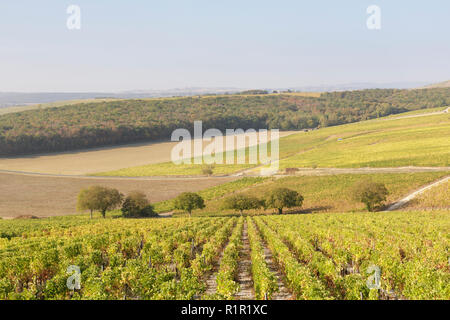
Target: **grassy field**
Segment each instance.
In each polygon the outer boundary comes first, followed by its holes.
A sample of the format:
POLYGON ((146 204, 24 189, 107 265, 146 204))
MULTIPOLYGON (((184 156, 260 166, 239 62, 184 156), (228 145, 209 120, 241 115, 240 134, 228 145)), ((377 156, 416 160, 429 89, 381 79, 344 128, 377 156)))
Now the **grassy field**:
POLYGON ((450 114, 443 114, 430 116, 386 121, 380 120, 374 120, 335 127, 326 128, 313 132, 303 138, 298 135, 284 138, 281 144, 282 159, 280 168, 296 167, 374 167, 421 166, 450 166, 450 114), (297 154, 291 156, 283 157, 283 153, 288 155, 291 151, 296 147, 297 154))
MULTIPOLYGON (((268 178, 258 177, 246 177, 241 179, 226 183, 199 191, 198 193, 202 198, 208 202, 215 199, 219 199, 228 194, 233 193, 237 191, 241 191, 253 186, 264 182, 268 180, 268 178)), ((153 206, 157 212, 165 212, 173 210, 174 199, 158 202, 153 206)))
MULTIPOLYGON (((198 192, 206 201, 207 207, 203 210, 194 213, 203 216, 221 214, 235 214, 230 211, 221 211, 223 197, 239 192, 243 192, 260 197, 273 188, 282 186, 294 189, 304 195, 305 199, 302 211, 307 212, 344 211, 363 210, 363 205, 352 200, 350 193, 351 186, 358 180, 369 178, 376 181, 385 183, 391 193, 387 202, 394 201, 422 186, 449 174, 449 172, 431 172, 425 173, 365 174, 347 174, 316 176, 300 176, 280 178, 247 177, 241 178, 205 178, 193 180, 112 180, 97 178, 88 179, 22 175, 0 174, 0 217, 14 217, 22 215, 33 215, 42 217, 58 215, 76 214, 76 201, 78 192, 83 188, 94 184, 115 187, 125 194, 134 190, 139 190, 145 193, 154 205, 157 212, 167 212, 173 210, 173 198, 183 191, 191 191, 198 192)), ((448 198, 448 189, 441 188, 434 195, 438 204, 448 198)))
POLYGON ((423 109, 412 111, 406 112, 399 114, 394 114, 384 118, 387 118, 385 119, 394 118, 398 118, 406 116, 413 116, 425 114, 429 114, 434 113, 441 112, 447 109, 447 107, 440 107, 436 108, 433 108, 423 109))
MULTIPOLYGON (((319 176, 309 176, 289 177, 276 179, 272 178, 268 178, 262 183, 250 186, 244 190, 237 189, 236 192, 258 197, 262 197, 269 191, 279 187, 285 187, 295 190, 304 196, 304 203, 301 209, 303 213, 314 212, 334 212, 365 211, 364 204, 355 201, 352 197, 352 187, 357 181, 368 179, 375 182, 380 182, 385 184, 389 192, 387 203, 391 203, 423 186, 449 174, 450 172, 436 172, 434 173, 414 173, 406 174, 402 173, 386 174, 350 174, 319 176)), ((235 214, 235 212, 228 210, 222 210, 223 194, 221 196, 206 202, 206 208, 195 213, 199 215, 215 215, 219 212, 224 215, 231 214, 235 214)), ((264 212, 260 210, 249 212, 254 214, 267 213, 273 213, 272 208, 264 212)), ((447 196, 444 188, 440 197, 443 198, 447 196)), ((228 196, 233 193, 227 193, 228 196)), ((290 211, 299 211, 297 209, 290 211)))
MULTIPOLYGON (((420 117, 396 119, 386 118, 361 122, 294 134, 280 139, 280 169, 294 167, 328 167, 349 168, 372 167, 425 166, 450 166, 450 113, 420 117)), ((141 176, 164 175, 193 175, 201 173, 201 167, 193 165, 178 166, 172 163, 168 162, 161 164, 151 164, 143 166, 127 168, 109 172, 103 172, 99 175, 115 176, 141 176)), ((233 173, 242 170, 246 166, 236 165, 218 165, 215 174, 233 173)), ((270 142, 268 148, 270 151, 270 142)))
MULTIPOLYGON (((166 163, 152 164, 128 168, 112 171, 93 174, 93 176, 116 176, 129 177, 152 176, 187 176, 204 175, 202 169, 206 166, 198 164, 184 164, 176 165, 171 162, 164 162, 166 163)), ((214 175, 221 175, 230 174, 242 170, 252 168, 254 165, 247 164, 239 165, 215 164, 213 169, 214 175)))

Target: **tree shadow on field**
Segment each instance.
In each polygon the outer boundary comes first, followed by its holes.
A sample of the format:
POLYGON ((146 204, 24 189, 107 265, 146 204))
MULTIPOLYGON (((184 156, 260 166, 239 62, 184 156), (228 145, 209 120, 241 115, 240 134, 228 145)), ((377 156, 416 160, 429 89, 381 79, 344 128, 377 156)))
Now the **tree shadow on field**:
POLYGON ((316 207, 307 208, 303 209, 299 209, 285 210, 286 211, 282 214, 309 214, 317 212, 323 212, 333 208, 330 206, 318 206, 316 207))

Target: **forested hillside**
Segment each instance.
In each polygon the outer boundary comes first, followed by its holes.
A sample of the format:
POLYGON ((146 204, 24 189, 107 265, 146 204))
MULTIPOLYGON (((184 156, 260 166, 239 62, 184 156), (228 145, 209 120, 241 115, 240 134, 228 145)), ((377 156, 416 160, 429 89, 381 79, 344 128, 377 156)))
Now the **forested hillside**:
POLYGON ((306 97, 294 94, 268 95, 235 95, 194 97, 144 100, 122 100, 106 102, 93 102, 39 110, 32 110, 0 116, 0 156, 61 151, 142 141, 168 139, 175 128, 186 128, 191 129, 195 120, 202 120, 204 128, 217 128, 223 130, 227 128, 261 128, 289 130, 329 126, 369 119, 412 110, 450 106, 450 88, 436 88, 438 89, 406 90, 380 89, 345 92, 324 93, 319 97, 306 97))

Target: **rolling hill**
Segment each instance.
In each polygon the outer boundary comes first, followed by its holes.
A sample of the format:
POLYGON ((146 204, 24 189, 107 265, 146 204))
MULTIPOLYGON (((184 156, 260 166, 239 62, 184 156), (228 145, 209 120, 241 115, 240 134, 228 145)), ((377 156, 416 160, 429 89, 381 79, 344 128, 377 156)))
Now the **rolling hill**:
POLYGON ((79 149, 139 142, 144 141, 167 140, 175 129, 180 128, 192 129, 194 120, 203 120, 203 128, 216 128, 223 130, 229 128, 258 129, 263 128, 289 130, 332 126, 380 117, 407 111, 430 108, 442 107, 450 105, 450 87, 424 90, 405 90, 383 89, 327 93, 323 93, 318 97, 306 97, 298 94, 240 95, 208 96, 142 100, 121 100, 83 103, 64 106, 0 115, 0 156, 5 156, 75 150, 79 149))
MULTIPOLYGON (((402 114, 397 117, 387 117, 315 130, 293 134, 280 139, 280 169, 284 170, 288 168, 358 168, 371 167, 375 168, 409 166, 450 167, 450 114, 442 111, 425 113, 421 116, 414 112, 402 114)), ((167 175, 202 175, 202 165, 189 164, 176 165, 171 162, 164 163, 150 164, 106 172, 98 173, 99 176, 144 176, 167 175)), ((246 168, 241 165, 220 164, 215 166, 214 174, 228 174, 237 172, 246 168)), ((259 169, 252 172, 248 174, 259 174, 259 169)))

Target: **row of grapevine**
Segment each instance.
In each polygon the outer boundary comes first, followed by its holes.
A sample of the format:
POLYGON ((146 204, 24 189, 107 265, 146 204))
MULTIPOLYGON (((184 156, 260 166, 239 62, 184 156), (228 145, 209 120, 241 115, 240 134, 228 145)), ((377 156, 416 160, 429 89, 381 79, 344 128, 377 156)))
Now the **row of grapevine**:
POLYGON ((383 219, 374 216, 352 214, 333 217, 329 215, 317 215, 306 217, 265 217, 264 221, 290 245, 300 261, 316 272, 317 276, 333 290, 336 298, 343 299, 371 298, 376 299, 450 299, 450 268, 448 262, 450 248, 449 243, 448 225, 443 214, 418 215, 413 218, 427 223, 420 224, 408 217, 389 214, 383 215, 383 219), (379 287, 371 291, 366 284, 373 276, 374 268, 380 268, 379 287))
POLYGON ((283 270, 286 277, 288 287, 291 289, 298 299, 331 299, 332 297, 329 291, 315 276, 309 269, 297 261, 295 257, 288 247, 285 245, 276 232, 275 232, 266 225, 261 218, 256 218, 255 221, 265 241, 272 252, 275 259, 279 266, 283 270))
POLYGON ((232 299, 235 294, 239 291, 239 284, 235 280, 238 266, 239 256, 240 251, 242 246, 242 236, 244 221, 243 217, 240 217, 236 227, 235 228, 223 253, 219 269, 216 277, 217 287, 217 292, 218 296, 227 299, 232 299))
POLYGON ((191 260, 191 266, 194 271, 195 275, 200 278, 207 272, 211 270, 213 266, 213 264, 218 258, 222 248, 228 240, 236 224, 236 218, 232 218, 234 219, 229 219, 227 223, 214 234, 203 246, 201 254, 198 254, 195 259, 191 260))
POLYGON ((264 253, 264 249, 262 244, 262 240, 257 229, 256 228, 251 218, 247 218, 248 232, 251 251, 252 274, 253 280, 256 299, 271 299, 273 293, 278 290, 277 283, 275 276, 269 269, 266 262, 264 253))
MULTIPOLYGON (((191 264, 206 244, 223 242, 234 223, 232 218, 212 218, 210 219, 175 219, 169 222, 156 221, 130 222, 124 220, 114 221, 97 228, 83 226, 77 227, 69 232, 60 230, 43 237, 31 237, 24 239, 12 239, 0 246, 0 297, 4 299, 66 299, 70 298, 97 299, 157 299, 190 298, 201 293, 204 288, 195 265, 191 269, 191 264), (81 290, 67 290, 67 267, 72 265, 79 267, 81 274, 81 290), (220 240, 216 240, 219 234, 220 240)), ((212 258, 201 260, 206 269, 212 258)))
POLYGON ((332 259, 324 254, 316 244, 302 237, 302 233, 298 232, 289 225, 273 220, 265 220, 266 224, 273 230, 276 230, 283 241, 291 248, 297 259, 309 269, 327 288, 331 293, 334 298, 339 299, 353 300, 363 298, 373 298, 373 292, 372 295, 366 284, 366 280, 359 274, 347 274, 340 265, 335 263, 332 259))
POLYGON ((41 222, 36 227, 20 222, 16 233, 4 227, 7 236, 0 238, 0 299, 189 299, 208 298, 233 299, 240 290, 237 274, 242 258, 242 252, 248 252, 243 240, 244 225, 247 225, 250 248, 251 271, 256 299, 271 299, 278 288, 275 275, 269 270, 264 251, 267 244, 287 287, 297 299, 450 299, 450 265, 447 260, 450 255, 450 221, 448 212, 398 214, 400 213, 292 215, 278 216, 152 219, 89 221, 81 219, 79 225, 70 219, 41 222), (216 277, 217 295, 205 296, 205 277, 217 263, 223 251, 216 277), (80 280, 80 287, 68 288, 68 279, 80 280), (79 267, 79 279, 75 277, 79 267))

